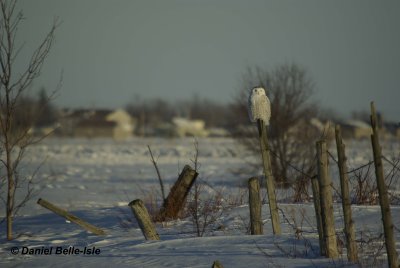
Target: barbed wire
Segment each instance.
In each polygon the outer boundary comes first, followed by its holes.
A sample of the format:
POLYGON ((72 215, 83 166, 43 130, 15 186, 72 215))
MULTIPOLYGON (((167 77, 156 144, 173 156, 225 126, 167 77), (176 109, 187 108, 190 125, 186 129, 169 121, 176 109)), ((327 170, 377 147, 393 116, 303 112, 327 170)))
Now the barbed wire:
POLYGON ((386 161, 387 162, 392 165, 393 168, 398 170, 399 172, 400 170, 400 168, 398 166, 398 162, 397 164, 393 162, 384 156, 382 156, 382 159, 386 161))
POLYGON ((338 160, 336 160, 332 154, 331 154, 329 150, 327 150, 327 152, 328 154, 335 163, 338 164, 338 160))
POLYGON ((347 172, 346 173, 346 174, 355 173, 357 171, 369 166, 375 162, 373 161, 369 161, 369 162, 361 166, 351 170, 347 172))
MULTIPOLYGON (((373 163, 375 162, 373 161, 369 161, 369 162, 358 167, 346 172, 345 174, 355 173, 355 172, 368 166, 372 164, 373 163)), ((338 160, 336 160, 334 156, 328 151, 327 152, 328 154, 333 161, 337 164, 338 164, 338 160)))
MULTIPOLYGON (((288 161, 282 159, 279 154, 274 151, 270 149, 271 154, 282 161, 284 161, 285 164, 304 176, 310 179, 313 179, 317 177, 317 174, 312 175, 305 173, 305 172, 288 161)), ((352 169, 346 172, 345 174, 349 174, 354 173, 369 166, 375 162, 372 160, 358 167, 352 169)), ((382 155, 382 159, 389 163, 392 167, 398 171, 400 171, 400 169, 399 165, 393 162, 386 157, 382 155)), ((328 149, 327 152, 330 158, 338 165, 338 161, 334 156, 328 149)), ((316 158, 317 158, 317 154, 316 153, 312 162, 315 162, 316 158)))
MULTIPOLYGON (((270 149, 269 151, 276 157, 279 159, 284 161, 286 165, 287 165, 299 173, 308 178, 311 179, 315 178, 318 175, 312 175, 312 176, 304 172, 299 168, 298 168, 289 162, 285 160, 282 159, 277 153, 270 149)), ((317 156, 315 154, 314 160, 311 162, 315 162, 315 160, 317 156)))
POLYGON ((313 231, 302 230, 304 229, 302 228, 300 228, 295 225, 295 224, 290 222, 282 208, 278 207, 276 208, 280 211, 283 218, 291 228, 295 231, 299 231, 303 233, 307 233, 312 234, 315 232, 313 231))

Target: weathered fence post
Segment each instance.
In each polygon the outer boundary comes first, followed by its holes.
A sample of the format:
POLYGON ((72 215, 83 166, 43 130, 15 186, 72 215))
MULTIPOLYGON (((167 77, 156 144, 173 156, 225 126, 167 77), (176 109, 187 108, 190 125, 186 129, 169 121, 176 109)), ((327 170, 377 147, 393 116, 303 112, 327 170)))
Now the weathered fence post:
POLYGON ((183 169, 177 180, 174 185, 171 189, 157 217, 156 217, 158 221, 161 221, 173 219, 177 219, 179 216, 179 214, 183 208, 186 201, 187 196, 198 175, 198 173, 187 164, 183 169))
POLYGON ((377 184, 379 195, 379 200, 381 208, 382 219, 384 227, 384 231, 385 241, 388 258, 388 263, 390 268, 398 268, 398 260, 394 235, 393 229, 393 225, 387 188, 385 184, 382 161, 381 148, 379 142, 378 124, 377 119, 374 103, 371 101, 371 123, 373 134, 372 132, 371 139, 374 157, 375 172, 377 180, 377 184))
POLYGON ((105 235, 106 233, 101 229, 93 225, 86 222, 65 210, 58 207, 43 199, 39 198, 37 202, 37 204, 38 204, 47 209, 62 217, 80 226, 86 230, 92 232, 93 234, 100 235, 105 235))
POLYGON ((259 235, 263 234, 263 226, 261 216, 261 207, 260 192, 260 188, 259 179, 255 177, 253 177, 248 180, 249 193, 249 197, 250 219, 250 227, 251 235, 259 235))
POLYGON ((272 223, 273 232, 276 236, 281 234, 281 227, 279 221, 279 214, 277 206, 275 190, 274 178, 273 178, 271 162, 270 155, 269 143, 267 135, 267 130, 265 125, 263 121, 257 118, 257 122, 259 134, 259 138, 262 157, 265 177, 266 177, 266 182, 268 198, 271 217, 272 223))
POLYGON ((317 151, 318 167, 318 175, 320 192, 321 208, 322 223, 324 231, 324 237, 326 249, 326 256, 330 258, 337 258, 339 254, 338 253, 335 228, 334 224, 333 203, 331 185, 331 181, 330 177, 328 173, 328 159, 326 143, 324 140, 316 142, 317 151))
POLYGON ((356 243, 355 238, 355 230, 354 223, 352 219, 351 204, 349 193, 348 177, 345 150, 345 145, 343 144, 340 126, 336 124, 335 133, 336 140, 338 159, 338 165, 340 178, 342 201, 342 205, 344 217, 347 252, 347 257, 350 262, 358 262, 358 252, 356 243))
POLYGON ((139 225, 146 240, 160 240, 160 238, 152 221, 146 208, 144 204, 141 199, 137 199, 130 202, 129 205, 139 225))
POLYGON ((317 178, 314 176, 311 180, 312 185, 313 197, 315 211, 317 227, 319 239, 320 251, 321 256, 326 256, 326 249, 324 232, 321 213, 321 203, 320 196, 319 183, 317 178))

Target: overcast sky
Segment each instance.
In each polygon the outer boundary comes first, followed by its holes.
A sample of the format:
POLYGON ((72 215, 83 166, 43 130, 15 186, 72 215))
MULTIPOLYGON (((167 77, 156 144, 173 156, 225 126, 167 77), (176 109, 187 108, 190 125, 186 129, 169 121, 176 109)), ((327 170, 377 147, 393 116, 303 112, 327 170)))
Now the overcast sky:
POLYGON ((343 115, 349 115, 354 110, 369 110, 369 101, 374 100, 387 119, 400 121, 400 1, 339 0, 335 1, 305 0, 297 1, 217 0, 128 0, 20 0, 19 6, 23 11, 25 18, 19 29, 19 41, 27 42, 21 55, 23 60, 46 34, 55 16, 59 17, 62 22, 56 33, 56 41, 42 71, 42 75, 35 83, 35 89, 44 86, 49 92, 55 87, 63 69, 63 86, 54 103, 64 107, 86 107, 109 108, 123 107, 138 95, 144 98, 160 97, 169 100, 190 98, 195 94, 222 102, 231 102, 240 85, 241 77, 247 67, 258 66, 269 68, 287 62, 294 62, 306 68, 316 85, 315 99, 325 107, 334 109, 343 115))

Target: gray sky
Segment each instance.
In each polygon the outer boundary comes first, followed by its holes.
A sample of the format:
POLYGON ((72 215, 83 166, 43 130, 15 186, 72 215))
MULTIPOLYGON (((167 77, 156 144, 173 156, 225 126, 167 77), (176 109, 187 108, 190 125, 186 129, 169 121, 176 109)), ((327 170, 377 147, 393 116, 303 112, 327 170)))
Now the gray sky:
POLYGON ((223 102, 230 102, 240 86, 241 77, 247 67, 256 65, 270 67, 287 62, 295 62, 305 67, 316 84, 315 98, 325 107, 334 109, 343 115, 349 115, 352 110, 369 110, 369 101, 374 100, 387 119, 400 122, 400 1, 341 0, 337 1, 305 0, 300 1, 214 0, 143 0, 139 1, 129 0, 21 0, 20 5, 26 18, 19 30, 20 40, 27 42, 20 59, 25 59, 50 28, 54 15, 63 21, 56 33, 56 41, 42 71, 42 75, 35 83, 36 88, 43 86, 49 91, 55 87, 63 69, 63 87, 54 103, 64 107, 117 107, 124 106, 138 95, 143 98, 160 97, 170 100, 190 98, 195 94, 223 102))

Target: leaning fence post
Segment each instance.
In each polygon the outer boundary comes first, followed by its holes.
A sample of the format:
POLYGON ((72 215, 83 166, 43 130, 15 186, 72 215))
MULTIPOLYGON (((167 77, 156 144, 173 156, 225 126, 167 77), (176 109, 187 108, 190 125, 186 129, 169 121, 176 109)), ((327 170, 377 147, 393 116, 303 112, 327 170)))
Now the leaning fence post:
POLYGON ((248 180, 249 193, 249 197, 250 219, 250 227, 251 235, 259 235, 263 234, 263 226, 261 216, 261 207, 260 192, 260 188, 259 179, 255 177, 253 177, 248 180))
POLYGON ((379 200, 381 208, 382 219, 384 227, 385 244, 386 246, 389 268, 398 268, 398 259, 396 250, 396 246, 393 229, 393 225, 387 188, 385 184, 383 169, 381 150, 379 142, 379 136, 377 122, 377 118, 374 104, 375 103, 371 102, 371 125, 373 133, 372 132, 371 139, 372 145, 374 158, 375 172, 377 180, 377 184, 379 195, 379 200))
POLYGON ((101 229, 93 225, 86 222, 72 214, 65 210, 54 205, 47 201, 43 199, 39 198, 37 202, 37 204, 38 204, 47 209, 62 217, 63 217, 72 222, 93 233, 97 235, 105 235, 106 233, 101 229))
POLYGON ((326 254, 326 248, 324 236, 324 232, 321 213, 321 208, 320 193, 318 179, 314 176, 311 180, 312 185, 313 197, 315 211, 317 227, 319 239, 320 251, 321 256, 325 256, 326 254))
POLYGON ((349 193, 348 177, 347 170, 345 150, 345 145, 343 144, 340 126, 336 124, 335 133, 336 140, 338 159, 338 164, 340 179, 342 200, 342 204, 344 217, 345 229, 345 233, 347 245, 347 254, 349 262, 358 262, 358 252, 356 243, 355 238, 355 230, 354 223, 352 219, 351 205, 349 193))
POLYGON ((152 221, 146 208, 144 204, 141 199, 137 199, 130 202, 129 205, 139 225, 146 240, 160 240, 160 238, 152 221))
POLYGON ((326 248, 326 256, 330 258, 338 258, 338 253, 337 247, 336 234, 334 225, 333 204, 332 194, 331 187, 331 181, 330 177, 328 173, 328 159, 326 143, 324 140, 316 142, 317 151, 318 169, 318 175, 320 192, 321 206, 321 213, 324 232, 324 237, 326 248))
POLYGON ((274 179, 273 177, 272 170, 269 145, 266 127, 264 123, 261 119, 257 119, 257 123, 258 127, 260 144, 262 157, 263 162, 264 172, 266 179, 267 191, 270 211, 272 223, 273 233, 277 235, 281 235, 281 227, 279 221, 279 216, 276 199, 274 179))

